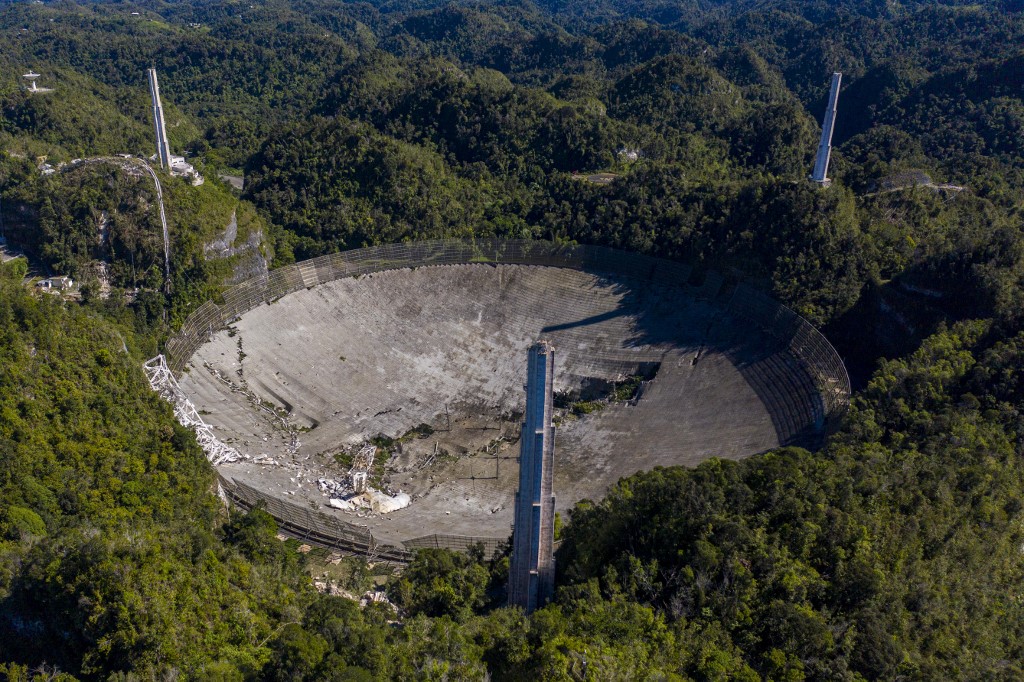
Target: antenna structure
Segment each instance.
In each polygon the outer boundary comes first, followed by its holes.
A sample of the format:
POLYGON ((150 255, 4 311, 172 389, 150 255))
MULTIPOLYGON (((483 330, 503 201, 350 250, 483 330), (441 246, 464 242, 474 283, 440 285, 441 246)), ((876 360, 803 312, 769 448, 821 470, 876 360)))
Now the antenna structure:
POLYGON ((40 74, 31 71, 23 75, 23 79, 24 78, 30 81, 29 91, 38 93, 39 89, 36 83, 37 79, 41 77, 40 74))
POLYGON ((36 81, 41 78, 40 74, 30 70, 28 73, 22 74, 22 77, 29 81, 29 85, 25 86, 25 89, 31 94, 44 94, 53 92, 52 88, 39 87, 36 81))

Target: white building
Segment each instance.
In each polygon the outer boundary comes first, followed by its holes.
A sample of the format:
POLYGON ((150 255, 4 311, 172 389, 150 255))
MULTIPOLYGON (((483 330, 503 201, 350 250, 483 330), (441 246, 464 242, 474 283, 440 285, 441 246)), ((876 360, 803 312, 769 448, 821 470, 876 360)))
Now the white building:
POLYGON ((73 288, 74 283, 72 278, 65 276, 57 276, 37 281, 36 286, 44 290, 57 291, 66 291, 73 288))
POLYGON ((183 156, 170 155, 170 171, 172 175, 183 177, 190 178, 193 185, 196 186, 203 184, 204 180, 200 174, 196 170, 193 165, 189 164, 183 156))

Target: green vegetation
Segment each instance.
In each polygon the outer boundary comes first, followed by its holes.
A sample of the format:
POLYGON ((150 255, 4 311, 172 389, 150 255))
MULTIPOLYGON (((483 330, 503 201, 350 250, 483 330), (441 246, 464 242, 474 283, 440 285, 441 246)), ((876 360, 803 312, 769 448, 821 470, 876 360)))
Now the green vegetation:
POLYGON ((583 390, 556 394, 554 398, 555 407, 565 410, 569 413, 578 417, 599 411, 610 404, 627 402, 636 398, 644 382, 653 378, 656 372, 651 372, 646 374, 638 374, 630 376, 620 383, 609 384, 601 388, 589 387, 583 390))
MULTIPOLYGON (((1 236, 28 256, 0 266, 0 679, 390 680, 395 679, 1017 679, 1024 676, 1021 549, 1024 541, 1024 103, 1024 19, 1018 3, 715 2, 349 3, 332 0, 274 0, 256 4, 192 0, 176 3, 7 3, 0 6, 0 214, 1 236), (214 475, 191 436, 149 390, 139 366, 192 311, 255 266, 401 240, 492 235, 609 245, 743 274, 825 329, 847 361, 858 389, 850 415, 820 453, 785 449, 744 460, 644 472, 619 482, 603 500, 584 501, 563 520, 556 602, 529 616, 503 607, 508 556, 425 551, 385 588, 396 609, 317 594, 307 575, 310 557, 277 540, 276 522, 262 510, 228 515, 213 495, 214 475), (199 189, 161 172, 171 236, 170 293, 165 293, 163 241, 152 180, 108 162, 61 165, 74 159, 152 154, 145 66, 158 68, 172 146, 189 155, 208 181, 199 189), (829 190, 806 183, 831 71, 844 71, 829 190), (69 274, 82 284, 80 299, 36 294, 22 283, 29 274, 69 274), (17 81, 31 67, 53 93, 30 96, 17 81), (216 178, 238 168, 247 176, 241 197, 216 178), (617 176, 605 185, 579 180, 597 171, 617 176)), ((575 396, 564 405, 580 413, 635 396, 639 377, 602 396, 575 396)), ((345 584, 364 588, 371 568, 353 563, 345 584)), ((404 437, 429 436, 423 424, 404 437)))
POLYGON ((190 433, 175 423, 169 407, 149 391, 138 367, 141 359, 130 331, 103 319, 91 309, 63 305, 58 298, 27 294, 18 276, 5 267, 0 287, 0 318, 4 319, 0 371, 0 448, 4 464, 0 487, 0 633, 0 658, 25 662, 43 661, 91 678, 113 670, 154 670, 173 666, 195 676, 224 656, 236 667, 260 668, 266 655, 259 642, 273 634, 280 613, 309 589, 292 554, 283 553, 267 526, 255 527, 259 514, 225 524, 211 495, 212 473, 190 433), (274 575, 271 585, 260 577, 274 575))
POLYGON ((1018 625, 1020 603, 1000 593, 1021 580, 1020 547, 1024 536, 1016 516, 1024 501, 1024 474, 1019 455, 1020 417, 1013 401, 1020 396, 1019 353, 1024 337, 995 342, 986 323, 970 322, 931 337, 908 359, 884 363, 855 402, 845 429, 818 456, 790 448, 739 463, 712 461, 691 470, 657 470, 622 481, 601 504, 579 506, 572 517, 562 555, 568 584, 609 575, 630 599, 656 606, 660 612, 703 628, 723 624, 730 640, 758 672, 773 677, 797 671, 816 679, 838 679, 856 672, 871 680, 896 678, 950 679, 969 669, 974 675, 1022 675, 1018 625), (992 384, 986 379, 1010 371, 1007 383, 992 384))

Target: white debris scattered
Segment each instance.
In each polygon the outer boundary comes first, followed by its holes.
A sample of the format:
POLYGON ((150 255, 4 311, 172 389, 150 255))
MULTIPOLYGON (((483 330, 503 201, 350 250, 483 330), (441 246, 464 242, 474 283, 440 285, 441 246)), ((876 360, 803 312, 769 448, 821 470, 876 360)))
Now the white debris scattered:
POLYGON ((395 608, 388 598, 385 592, 377 590, 377 591, 367 591, 360 600, 360 605, 365 606, 371 603, 387 604, 393 608, 395 608))
POLYGON ((331 479, 317 478, 317 486, 321 492, 328 496, 338 497, 351 492, 351 487, 343 482, 331 479))
POLYGON ((370 509, 375 512, 386 514, 406 507, 410 505, 411 499, 409 495, 405 493, 399 493, 394 496, 390 496, 380 491, 369 489, 365 494, 369 499, 370 509))
POLYGON ((153 390, 173 405, 176 418, 182 425, 192 429, 196 435, 197 441, 206 454, 209 461, 215 465, 238 461, 242 455, 234 448, 225 444, 216 437, 212 429, 203 420, 194 406, 178 385, 163 355, 159 355, 144 363, 144 370, 153 390))

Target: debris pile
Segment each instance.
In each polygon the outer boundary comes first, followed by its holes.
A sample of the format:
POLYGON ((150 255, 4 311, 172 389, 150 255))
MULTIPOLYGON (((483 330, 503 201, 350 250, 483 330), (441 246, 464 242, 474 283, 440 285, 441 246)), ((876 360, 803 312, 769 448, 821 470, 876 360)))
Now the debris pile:
POLYGON ((365 444, 353 458, 353 463, 343 480, 318 478, 316 484, 321 493, 328 498, 328 506, 338 510, 351 511, 368 510, 375 513, 386 514, 409 506, 411 499, 408 494, 401 492, 392 495, 369 486, 369 471, 373 464, 378 448, 371 444, 365 444))
POLYGON ((206 454, 209 461, 215 465, 236 461, 242 457, 241 453, 220 441, 209 426, 204 422, 192 403, 180 388, 166 362, 165 357, 161 354, 144 363, 144 370, 153 390, 173 405, 176 418, 182 425, 192 429, 196 435, 197 441, 206 454))

